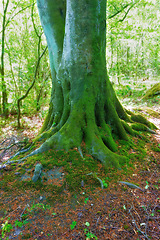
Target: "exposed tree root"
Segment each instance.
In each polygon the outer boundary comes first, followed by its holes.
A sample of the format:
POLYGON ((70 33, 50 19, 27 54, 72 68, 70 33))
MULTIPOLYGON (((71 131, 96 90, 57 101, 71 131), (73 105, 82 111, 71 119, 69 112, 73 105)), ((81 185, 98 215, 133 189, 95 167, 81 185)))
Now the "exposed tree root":
POLYGON ((82 141, 86 143, 86 148, 93 157, 102 162, 105 168, 106 167, 112 166, 116 168, 120 168, 121 164, 126 161, 126 157, 121 156, 113 152, 117 152, 117 146, 114 140, 112 132, 118 134, 119 138, 123 139, 127 141, 128 139, 127 133, 134 136, 140 136, 139 131, 147 131, 151 133, 157 133, 151 129, 157 128, 155 126, 140 115, 136 115, 130 112, 126 113, 128 122, 122 119, 120 119, 113 105, 111 110, 109 106, 109 111, 113 113, 111 118, 109 113, 106 119, 105 115, 105 111, 98 111, 99 114, 95 116, 95 111, 83 111, 75 108, 69 116, 67 120, 64 125, 59 123, 55 127, 53 126, 48 130, 45 131, 36 138, 34 139, 34 143, 38 141, 43 141, 42 145, 37 149, 32 152, 28 155, 20 160, 21 161, 36 154, 39 154, 46 151, 50 149, 63 150, 67 151, 72 148, 77 147, 79 150, 82 142, 82 141), (107 122, 107 119, 112 119, 112 121, 107 122), (78 116, 76 121, 74 116, 78 116))
POLYGON ((145 99, 156 96, 156 95, 160 95, 160 83, 155 83, 157 84, 154 84, 151 88, 146 91, 146 94, 141 98, 144 99, 145 99))

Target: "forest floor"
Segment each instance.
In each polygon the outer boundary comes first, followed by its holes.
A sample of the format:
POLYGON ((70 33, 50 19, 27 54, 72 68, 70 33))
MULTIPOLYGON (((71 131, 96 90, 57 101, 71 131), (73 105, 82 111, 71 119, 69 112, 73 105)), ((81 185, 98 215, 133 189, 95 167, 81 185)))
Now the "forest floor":
MULTIPOLYGON (((160 233, 160 131, 156 129, 157 135, 145 134, 149 141, 143 140, 132 137, 129 145, 123 144, 123 147, 119 146, 119 150, 123 152, 130 157, 131 161, 127 166, 123 166, 121 170, 109 169, 107 173, 103 169, 103 167, 98 161, 94 170, 93 165, 96 161, 87 155, 84 160, 84 166, 79 165, 79 159, 82 163, 81 155, 75 150, 67 155, 63 153, 52 152, 51 155, 44 155, 36 157, 26 163, 17 165, 10 165, 0 170, 0 239, 32 239, 36 240, 44 239, 63 240, 94 239, 105 240, 124 239, 128 240, 159 239, 160 233), (35 164, 41 162, 47 170, 46 174, 51 171, 52 178, 48 178, 46 182, 31 183, 35 164), (134 184, 133 189, 120 181, 134 184), (54 167, 50 166, 53 161, 53 157, 56 163, 54 167), (86 175, 91 172, 95 170, 97 174, 86 175), (44 164, 48 161, 48 166, 44 164), (72 175, 72 179, 68 178, 72 175), (103 184, 101 182, 98 178, 102 180, 103 184)), ((43 121, 38 115, 33 117, 24 117, 25 128, 19 132, 14 128, 11 122, 2 129, 1 147, 13 146, 4 151, 4 149, 0 151, 0 167, 17 149, 17 142, 22 141, 24 137, 34 138, 37 133, 35 130, 39 129, 43 121)), ((138 97, 131 102, 135 102, 137 112, 143 113, 160 129, 159 98, 149 101, 147 107, 145 102, 138 104, 138 97)), ((129 106, 127 98, 132 99, 125 88, 121 90, 126 93, 123 97, 123 104, 129 106)))

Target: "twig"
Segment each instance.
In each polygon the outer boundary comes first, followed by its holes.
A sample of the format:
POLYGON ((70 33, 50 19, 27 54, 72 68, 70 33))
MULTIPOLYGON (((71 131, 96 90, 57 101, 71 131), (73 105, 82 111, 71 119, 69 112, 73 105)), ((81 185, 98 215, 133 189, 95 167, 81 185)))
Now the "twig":
POLYGON ((11 148, 15 145, 17 145, 17 143, 15 143, 11 144, 11 145, 6 147, 0 148, 0 151, 4 150, 4 152, 11 148))
POLYGON ((86 175, 92 175, 100 182, 102 190, 103 188, 104 190, 104 186, 102 181, 98 176, 97 178, 97 173, 94 173, 92 172, 86 175))
POLYGON ((22 216, 25 211, 28 206, 29 208, 29 204, 27 204, 22 212, 20 216, 20 219, 22 219, 22 216))
POLYGON ((2 140, 2 144, 1 142, 0 145, 3 145, 6 141, 10 139, 11 138, 8 138, 3 141, 2 140))
POLYGON ((78 150, 82 158, 84 158, 83 155, 82 151, 80 146, 79 145, 78 150))
MULTIPOLYGON (((19 151, 8 159, 9 162, 11 162, 9 160, 19 155, 28 151, 29 151, 33 144, 32 142, 31 144, 27 149, 23 149, 19 151)), ((8 162, 6 163, 7 165, 8 163, 8 162)))
POLYGON ((131 205, 131 208, 129 210, 129 214, 130 214, 132 218, 132 222, 135 226, 138 231, 148 240, 149 240, 149 239, 146 233, 146 228, 144 233, 137 225, 132 213, 131 212, 131 211, 133 207, 131 205))
POLYGON ((99 216, 96 222, 96 226, 97 226, 100 218, 99 216))
POLYGON ((118 180, 119 183, 127 185, 128 187, 138 189, 144 192, 145 190, 136 185, 129 182, 119 181, 118 180))

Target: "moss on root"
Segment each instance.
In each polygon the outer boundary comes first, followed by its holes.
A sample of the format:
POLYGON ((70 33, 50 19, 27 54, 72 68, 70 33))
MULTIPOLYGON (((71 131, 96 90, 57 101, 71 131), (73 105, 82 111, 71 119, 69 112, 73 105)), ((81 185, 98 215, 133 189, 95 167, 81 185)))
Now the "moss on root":
POLYGON ((156 84, 151 87, 151 88, 147 90, 145 95, 144 95, 142 99, 146 99, 160 94, 160 83, 156 83, 156 84))
MULTIPOLYGON (((132 114, 131 116, 131 120, 134 122, 141 123, 145 125, 151 129, 157 129, 157 128, 153 123, 149 122, 146 118, 139 114, 132 114)), ((142 131, 144 131, 146 130, 143 130, 143 126, 142 129, 142 131)))
MULTIPOLYGON (((93 105, 88 109, 89 105, 87 105, 86 111, 83 111, 84 106, 81 101, 77 104, 78 108, 74 107, 65 124, 59 129, 58 125, 47 130, 37 137, 34 141, 35 143, 40 140, 44 141, 39 148, 35 150, 25 157, 24 156, 23 160, 33 155, 48 151, 52 149, 69 151, 71 149, 75 148, 79 149, 84 141, 87 150, 94 158, 98 160, 103 164, 104 168, 113 167, 120 169, 122 164, 128 161, 126 157, 117 154, 117 145, 114 138, 116 136, 126 141, 129 141, 129 135, 136 136, 140 137, 140 131, 146 131, 152 133, 156 133, 151 129, 155 128, 154 124, 150 123, 147 119, 140 115, 129 112, 128 117, 129 122, 125 121, 127 120, 120 119, 113 105, 106 109, 109 110, 113 109, 109 113, 107 117, 105 117, 105 112, 100 111, 95 114, 94 105, 93 105)), ((122 107, 121 112, 122 114, 122 107)))
POLYGON ((97 187, 101 187, 100 183, 93 176, 87 175, 91 173, 96 173, 97 177, 101 179, 101 180, 106 179, 105 182, 109 185, 109 181, 106 177, 106 175, 111 177, 115 181, 121 180, 121 176, 124 174, 129 176, 134 170, 135 163, 138 165, 143 163, 147 155, 145 144, 146 144, 144 140, 129 136, 129 141, 121 140, 119 142, 118 155, 111 152, 104 146, 103 152, 100 152, 98 147, 99 141, 92 143, 92 153, 94 156, 93 158, 86 149, 84 142, 82 142, 81 147, 82 154, 81 155, 77 147, 67 152, 63 150, 51 150, 32 156, 25 160, 25 162, 18 165, 13 171, 9 171, 8 174, 4 174, 3 182, 2 183, 2 187, 6 186, 5 187, 7 191, 13 190, 13 186, 16 189, 31 189, 38 190, 42 193, 44 191, 48 193, 48 196, 53 196, 53 202, 60 198, 64 198, 64 190, 75 191, 83 191, 81 185, 82 179, 85 186, 89 189, 93 189, 97 187), (24 174, 30 175, 30 179, 32 178, 34 168, 37 163, 41 163, 43 166, 43 171, 49 171, 47 170, 63 167, 64 181, 62 185, 55 185, 51 182, 45 183, 46 182, 41 183, 41 180, 34 184, 31 180, 25 180, 21 181, 21 176, 24 174), (95 159, 99 159, 99 153, 102 158, 104 154, 104 159, 108 157, 108 165, 104 169, 103 158, 101 163, 95 159), (14 174, 14 170, 15 171, 20 173, 18 175, 14 174), (124 155, 121 159, 120 155, 124 155), (109 162, 111 159, 111 165, 109 162), (14 184, 10 184, 11 181, 14 184), (114 160, 113 162, 112 157, 114 160))

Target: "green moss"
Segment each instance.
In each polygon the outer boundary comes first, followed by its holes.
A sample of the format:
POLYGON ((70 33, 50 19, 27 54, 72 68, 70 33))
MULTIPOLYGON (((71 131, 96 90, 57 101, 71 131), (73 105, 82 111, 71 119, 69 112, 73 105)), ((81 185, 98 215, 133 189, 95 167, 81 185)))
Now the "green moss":
POLYGON ((145 124, 138 123, 134 123, 133 125, 132 123, 132 129, 139 131, 147 131, 148 130, 147 126, 143 125, 145 124))
POLYGON ((154 96, 160 94, 160 83, 156 83, 156 84, 152 86, 148 91, 147 89, 145 96, 144 94, 143 99, 146 99, 154 96))
POLYGON ((118 153, 122 154, 126 157, 125 161, 119 162, 119 167, 122 169, 120 170, 110 167, 104 169, 100 162, 91 157, 86 150, 85 145, 81 146, 81 150, 83 154, 83 159, 77 149, 73 149, 67 152, 60 150, 59 151, 51 150, 28 158, 23 164, 17 165, 17 169, 13 169, 13 172, 8 172, 8 175, 4 174, 4 178, 2 182, 2 188, 8 191, 12 191, 13 188, 18 191, 20 190, 29 189, 38 190, 42 193, 47 192, 49 196, 48 201, 54 202, 55 201, 63 201, 64 197, 64 189, 67 189, 71 192, 77 192, 81 191, 82 186, 81 185, 82 179, 88 191, 93 190, 100 186, 99 181, 93 177, 86 174, 93 172, 98 174, 97 175, 100 179, 104 179, 109 184, 110 180, 118 181, 121 175, 125 175, 127 176, 133 173, 135 165, 135 161, 142 163, 144 162, 147 154, 147 150, 145 147, 146 142, 142 139, 137 139, 130 136, 128 141, 123 140, 119 140, 119 149, 118 153), (44 171, 58 167, 63 166, 64 176, 64 183, 60 186, 49 184, 42 183, 39 179, 35 184, 33 181, 20 181, 19 176, 15 176, 14 173, 16 170, 22 174, 27 170, 27 174, 33 175, 32 170, 37 163, 42 163, 44 171), (29 174, 28 170, 32 171, 29 174), (107 175, 110 178, 106 178, 107 175), (11 182, 13 184, 7 184, 11 182))
POLYGON ((131 126, 126 122, 123 120, 121 120, 122 123, 124 128, 126 131, 127 132, 132 135, 135 135, 135 133, 132 128, 133 127, 129 127, 131 126))
POLYGON ((133 122, 141 123, 147 126, 151 129, 156 129, 157 128, 153 123, 149 122, 146 118, 141 115, 138 114, 136 115, 137 114, 131 116, 131 120, 135 121, 133 122))
POLYGON ((159 146, 154 146, 153 145, 152 150, 156 152, 160 152, 160 143, 159 146))
POLYGON ((152 109, 148 107, 146 107, 142 109, 140 107, 139 111, 144 111, 150 115, 151 116, 155 117, 156 118, 160 118, 160 113, 156 111, 155 111, 152 109))

